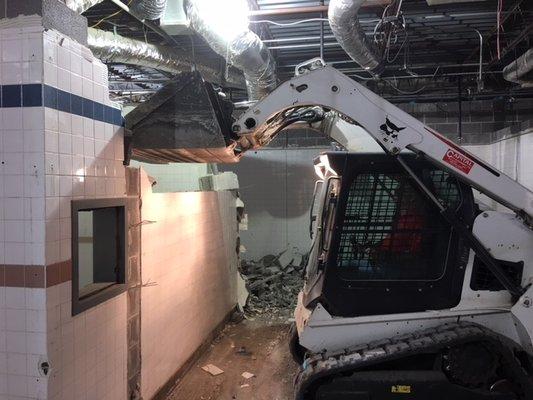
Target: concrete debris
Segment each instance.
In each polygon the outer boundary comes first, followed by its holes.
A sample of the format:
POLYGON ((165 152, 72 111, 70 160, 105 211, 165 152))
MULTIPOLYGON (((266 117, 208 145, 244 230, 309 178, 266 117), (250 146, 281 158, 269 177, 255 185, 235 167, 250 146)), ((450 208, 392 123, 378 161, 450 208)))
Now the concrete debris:
POLYGON ((213 376, 217 376, 223 373, 224 373, 224 371, 216 366, 212 364, 209 364, 202 367, 200 368, 203 370, 207 372, 213 376))
POLYGON ((253 373, 248 372, 244 372, 240 375, 245 379, 249 379, 255 376, 253 373))
POLYGON ((241 387, 239 388, 246 388, 251 386, 248 384, 243 384, 239 386, 241 387))
POLYGON ((291 315, 296 304, 297 296, 303 285, 303 275, 308 256, 298 253, 296 249, 288 249, 276 255, 267 255, 256 261, 241 261, 241 273, 245 280, 250 295, 245 308, 245 313, 249 318, 257 315, 287 317, 291 315))

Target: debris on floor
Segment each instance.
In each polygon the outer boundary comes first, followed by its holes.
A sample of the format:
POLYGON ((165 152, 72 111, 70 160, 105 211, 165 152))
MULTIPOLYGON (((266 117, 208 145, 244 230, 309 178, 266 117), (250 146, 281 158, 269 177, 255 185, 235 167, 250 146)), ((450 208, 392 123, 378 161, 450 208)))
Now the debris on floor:
POLYGON ((191 368, 179 381, 167 396, 165 400, 294 400, 293 383, 299 367, 293 360, 288 348, 290 333, 289 326, 270 319, 259 316, 253 320, 246 319, 238 323, 229 323, 207 350, 194 364, 195 368, 191 368), (200 368, 211 364, 224 371, 221 375, 212 376, 200 368), (237 351, 239 349, 245 349, 254 356, 245 357, 237 351), (252 378, 243 375, 243 371, 252 374, 252 378))
POLYGON ((223 373, 224 373, 224 371, 216 366, 212 364, 209 364, 202 367, 200 368, 203 370, 214 376, 217 376, 223 373))
POLYGON ((250 294, 245 309, 245 313, 252 317, 256 315, 269 315, 274 317, 287 318, 292 315, 297 300, 297 296, 303 285, 303 274, 308 256, 300 253, 294 248, 290 248, 276 255, 267 255, 256 261, 241 261, 241 272, 246 282, 246 286, 250 294))
POLYGON ((255 376, 253 373, 248 372, 244 372, 240 375, 245 379, 249 379, 255 376))

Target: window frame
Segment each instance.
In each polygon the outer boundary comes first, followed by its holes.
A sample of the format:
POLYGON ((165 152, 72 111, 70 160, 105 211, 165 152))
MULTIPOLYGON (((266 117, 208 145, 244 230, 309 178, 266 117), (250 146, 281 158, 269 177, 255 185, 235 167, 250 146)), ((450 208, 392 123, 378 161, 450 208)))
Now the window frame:
POLYGON ((127 220, 127 199, 123 197, 118 198, 107 198, 91 199, 71 200, 71 225, 72 229, 71 240, 72 262, 72 317, 108 300, 126 291, 127 287, 127 282, 126 269, 128 234, 127 220), (103 289, 90 294, 81 299, 79 296, 79 230, 78 213, 81 211, 87 211, 104 208, 118 208, 119 228, 119 238, 120 240, 118 253, 119 257, 118 267, 119 267, 120 282, 117 282, 103 289))

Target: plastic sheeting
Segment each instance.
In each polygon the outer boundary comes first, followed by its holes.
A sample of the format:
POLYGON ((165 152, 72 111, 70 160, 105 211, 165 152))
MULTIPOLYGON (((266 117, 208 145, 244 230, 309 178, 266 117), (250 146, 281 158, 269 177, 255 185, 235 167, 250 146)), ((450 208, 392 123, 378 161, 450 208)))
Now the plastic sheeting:
MULTIPOLYGON (((115 62, 143 66, 152 68, 176 74, 191 71, 193 64, 188 55, 184 53, 169 47, 150 44, 137 40, 126 38, 113 33, 91 28, 88 29, 88 45, 95 56, 106 62, 115 62)), ((238 74, 231 72, 226 78, 217 66, 210 66, 203 64, 196 63, 195 66, 202 74, 206 80, 221 84, 226 81, 233 86, 240 86, 242 79, 238 74)))
POLYGON ((358 10, 366 0, 331 0, 329 4, 328 13, 328 17, 331 29, 337 40, 348 55, 363 68, 370 70, 377 70, 380 66, 380 58, 370 42, 367 40, 358 20, 358 10))
POLYGON ((189 0, 185 2, 185 9, 193 29, 204 38, 214 51, 226 59, 227 63, 243 71, 245 77, 249 100, 259 100, 277 87, 277 81, 275 69, 275 62, 268 49, 258 36, 250 30, 246 30, 239 34, 229 41, 217 34, 203 18, 194 0, 189 0))
POLYGON ((150 20, 155 20, 160 18, 163 14, 166 6, 167 0, 134 0, 130 7, 132 11, 143 18, 150 20))

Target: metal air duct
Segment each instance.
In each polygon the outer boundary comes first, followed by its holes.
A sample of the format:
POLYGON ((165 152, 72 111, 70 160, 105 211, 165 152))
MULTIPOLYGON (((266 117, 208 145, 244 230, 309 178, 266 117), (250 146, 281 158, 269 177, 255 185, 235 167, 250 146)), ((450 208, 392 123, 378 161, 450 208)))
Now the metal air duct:
POLYGON ((381 60, 371 42, 368 41, 358 21, 358 12, 365 0, 331 0, 329 4, 328 17, 331 29, 337 40, 348 55, 364 69, 374 71, 378 70, 381 65, 381 60))
POLYGON ((104 0, 67 0, 66 5, 71 9, 81 14, 93 6, 102 2, 104 0))
POLYGON ((505 67, 503 71, 503 77, 508 81, 516 83, 521 84, 522 87, 533 87, 533 48, 530 49, 520 57, 515 60, 505 67))
POLYGON ((200 71, 206 80, 212 82, 222 85, 228 85, 234 87, 244 87, 242 76, 235 71, 231 71, 226 75, 222 69, 214 62, 204 60, 193 63, 189 54, 164 46, 150 44, 137 40, 126 38, 113 33, 92 28, 88 28, 88 45, 94 55, 104 61, 109 62, 121 63, 148 67, 176 74, 190 71, 195 68, 200 71))
POLYGON ((227 40, 215 32, 210 25, 203 17, 200 12, 195 0, 187 0, 184 4, 186 13, 190 21, 191 27, 206 40, 210 47, 218 54, 226 59, 227 63, 243 71, 245 78, 249 100, 259 100, 277 87, 277 81, 275 67, 275 62, 267 47, 256 34, 248 29, 240 33, 230 40, 227 40))
POLYGON ((164 13, 167 4, 167 0, 134 0, 130 7, 132 11, 144 19, 153 20, 159 19, 164 13))

